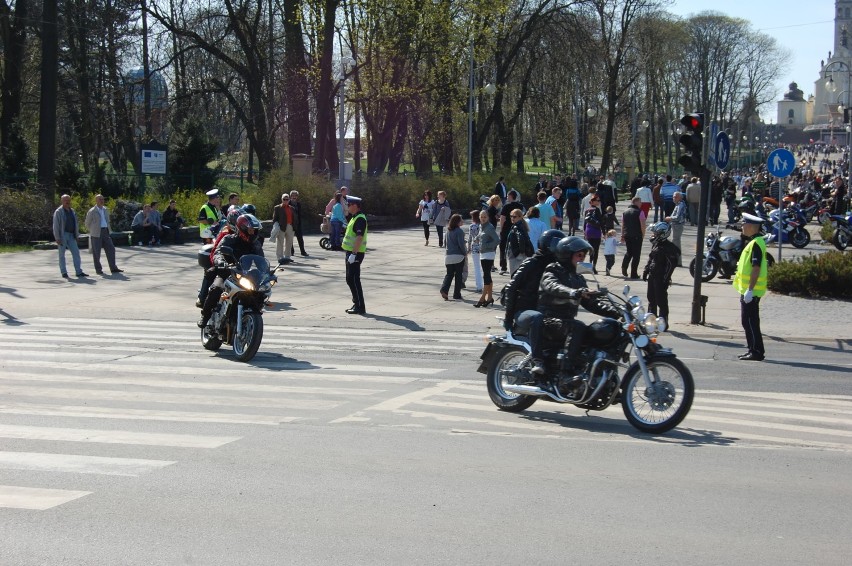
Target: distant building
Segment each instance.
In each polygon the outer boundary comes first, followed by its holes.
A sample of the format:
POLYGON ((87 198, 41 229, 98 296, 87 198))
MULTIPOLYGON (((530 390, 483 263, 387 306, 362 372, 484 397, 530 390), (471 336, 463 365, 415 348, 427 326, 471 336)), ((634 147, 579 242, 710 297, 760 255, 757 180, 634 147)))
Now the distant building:
POLYGON ((799 89, 797 83, 793 82, 789 84, 789 90, 784 96, 782 100, 777 102, 777 124, 787 126, 799 126, 803 127, 813 122, 813 111, 814 99, 812 95, 807 101, 803 95, 803 91, 799 89))
MULTIPOLYGON (((162 74, 154 70, 149 76, 152 132, 153 138, 164 142, 169 107, 168 92, 168 86, 162 74)), ((145 107, 144 84, 144 71, 141 66, 130 70, 125 76, 128 93, 127 99, 133 122, 136 127, 136 135, 142 137, 145 133, 145 107)))

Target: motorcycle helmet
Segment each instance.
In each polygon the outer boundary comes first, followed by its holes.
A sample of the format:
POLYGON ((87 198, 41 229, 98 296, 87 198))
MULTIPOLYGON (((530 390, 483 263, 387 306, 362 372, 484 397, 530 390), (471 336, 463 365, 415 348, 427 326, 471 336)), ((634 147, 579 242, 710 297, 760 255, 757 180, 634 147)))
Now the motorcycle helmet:
POLYGON ((232 228, 232 232, 236 227, 236 222, 239 217, 242 213, 241 209, 235 205, 231 205, 226 216, 227 224, 232 228))
POLYGON ((593 248, 585 239, 575 236, 569 236, 560 240, 557 245, 554 254, 557 261, 563 266, 573 270, 574 266, 572 260, 574 254, 581 251, 591 252, 593 248))
POLYGON ((755 203, 754 198, 750 195, 744 195, 740 200, 737 206, 741 212, 745 212, 751 214, 755 214, 755 203))
POLYGON ((243 214, 236 220, 236 227, 240 238, 244 241, 251 243, 255 242, 259 237, 262 226, 259 220, 254 216, 250 214, 243 214))
POLYGON ((651 225, 650 230, 651 235, 650 238, 651 241, 664 240, 668 239, 671 233, 672 229, 670 224, 664 221, 662 221, 651 225))
POLYGON ((551 229, 544 232, 540 237, 538 243, 538 250, 546 257, 553 257, 557 246, 560 241, 565 238, 565 234, 561 230, 551 229))
POLYGON ((243 214, 248 214, 253 216, 256 215, 256 207, 252 204, 249 203, 242 206, 241 210, 243 214))

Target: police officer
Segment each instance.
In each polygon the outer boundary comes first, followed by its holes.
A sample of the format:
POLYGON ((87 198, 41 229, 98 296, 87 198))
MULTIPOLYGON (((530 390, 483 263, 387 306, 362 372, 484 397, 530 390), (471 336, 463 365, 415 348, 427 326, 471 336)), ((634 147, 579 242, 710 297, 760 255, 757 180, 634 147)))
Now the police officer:
POLYGON ((365 314, 366 310, 360 278, 361 265, 364 259, 367 247, 368 228, 366 215, 361 211, 362 202, 360 197, 346 196, 347 204, 350 217, 343 239, 342 246, 346 253, 346 281, 352 294, 353 304, 346 312, 350 314, 365 314))
POLYGON ((199 225, 200 236, 205 244, 212 243, 217 231, 218 223, 223 217, 219 207, 221 200, 219 193, 217 189, 212 189, 206 193, 208 200, 200 209, 197 218, 199 225))
POLYGON ((763 361, 765 353, 760 326, 759 307, 760 298, 765 294, 767 287, 767 272, 768 268, 766 246, 764 238, 760 231, 763 221, 760 217, 744 212, 742 219, 742 236, 744 247, 739 259, 736 273, 733 283, 734 287, 740 295, 741 313, 741 320, 746 336, 748 351, 744 354, 738 356, 740 360, 753 361, 763 361))

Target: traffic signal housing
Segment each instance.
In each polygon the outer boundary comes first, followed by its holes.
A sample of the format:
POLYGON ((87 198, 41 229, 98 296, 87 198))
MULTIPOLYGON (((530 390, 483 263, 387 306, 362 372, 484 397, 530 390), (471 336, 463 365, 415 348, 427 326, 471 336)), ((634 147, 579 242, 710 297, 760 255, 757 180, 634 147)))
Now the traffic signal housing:
POLYGON ((704 142, 703 136, 704 124, 704 114, 700 113, 692 113, 686 115, 681 118, 680 122, 684 127, 684 133, 679 137, 679 142, 683 148, 683 155, 679 158, 678 163, 686 170, 696 176, 700 176, 702 168, 702 154, 704 142))

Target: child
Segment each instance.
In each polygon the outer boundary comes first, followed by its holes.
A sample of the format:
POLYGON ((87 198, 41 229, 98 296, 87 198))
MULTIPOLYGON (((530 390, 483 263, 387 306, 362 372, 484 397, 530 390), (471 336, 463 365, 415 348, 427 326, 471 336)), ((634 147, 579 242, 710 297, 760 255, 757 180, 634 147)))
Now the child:
MULTIPOLYGON (((616 232, 614 229, 610 229, 606 234, 606 238, 604 242, 604 252, 606 263, 606 275, 610 276, 610 271, 615 262, 616 247, 617 245, 616 236, 616 232)), ((609 211, 612 207, 607 207, 609 211)))
POLYGON ((471 256, 474 268, 476 289, 476 292, 482 293, 483 287, 483 277, 480 259, 480 210, 473 210, 470 212, 471 222, 468 235, 468 251, 471 256))
POLYGON ((614 229, 615 225, 620 225, 616 217, 613 206, 607 206, 605 214, 603 216, 603 220, 601 228, 606 232, 610 230, 614 229))

